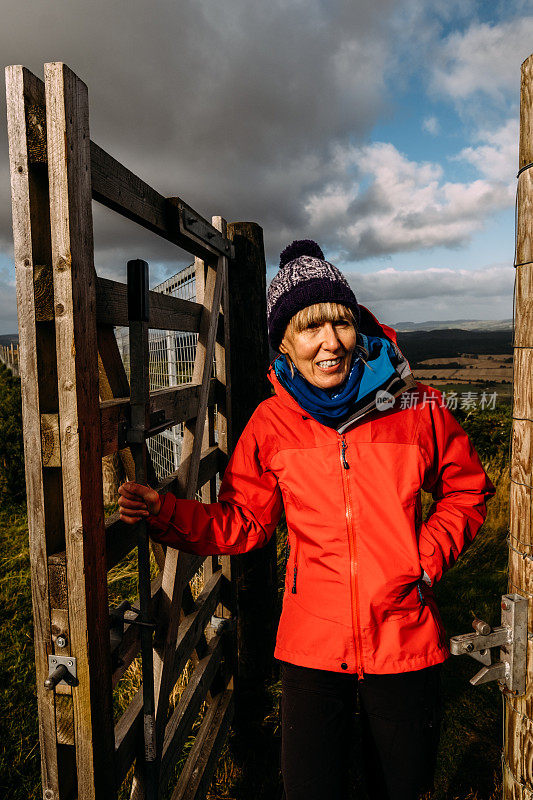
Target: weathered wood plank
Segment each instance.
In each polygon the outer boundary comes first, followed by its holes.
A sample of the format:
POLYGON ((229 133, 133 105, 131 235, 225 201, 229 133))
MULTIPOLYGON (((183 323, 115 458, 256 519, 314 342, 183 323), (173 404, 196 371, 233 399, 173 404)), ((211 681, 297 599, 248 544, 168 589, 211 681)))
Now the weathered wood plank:
MULTIPOLYGON (((40 357, 43 351, 42 339, 36 324, 34 285, 35 264, 50 263, 51 253, 48 217, 48 183, 46 175, 30 166, 27 141, 28 133, 27 117, 29 107, 44 101, 42 82, 21 66, 6 67, 6 90, 16 287, 19 330, 19 363, 21 383, 26 485, 28 509, 29 544, 33 614, 38 718, 43 792, 47 792, 51 800, 59 800, 61 781, 58 768, 54 693, 44 689, 44 681, 48 674, 48 655, 52 653, 50 622, 46 530, 47 515, 60 516, 60 500, 53 514, 43 481, 40 418, 41 411, 57 412, 57 389, 52 390, 56 379, 55 368, 40 391, 40 357)), ((57 530, 62 537, 62 521, 58 520, 57 530)))
POLYGON ((214 697, 208 708, 175 789, 171 796, 171 800, 203 800, 208 790, 228 730, 234 713, 233 691, 229 689, 214 697))
POLYGON ((165 198, 97 145, 91 141, 91 162, 93 195, 96 200, 191 253, 207 260, 215 258, 219 252, 230 254, 230 247, 203 217, 179 198, 165 198), (207 233, 207 238, 201 238, 187 229, 186 218, 194 218, 207 233))
MULTIPOLYGON (((218 439, 218 446, 224 454, 224 462, 219 473, 223 474, 228 461, 232 439, 231 390, 231 369, 229 287, 228 265, 227 261, 223 266, 223 287, 221 308, 223 315, 224 336, 223 341, 217 341, 215 349, 216 375, 219 382, 223 389, 219 394, 216 419, 218 439)), ((231 559, 229 555, 219 557, 223 572, 228 581, 228 586, 235 595, 235 582, 231 581, 231 559)), ((220 216, 214 216, 211 223, 227 237, 227 221, 220 216)), ((221 603, 216 612, 217 616, 229 618, 232 614, 221 603)), ((236 654, 236 628, 231 633, 233 641, 232 649, 236 654)), ((212 487, 213 503, 216 499, 215 487, 212 487)), ((236 671, 236 663, 229 665, 229 669, 236 671)))
MULTIPOLYGON (((149 291, 149 328, 188 332, 198 332, 202 308, 199 304, 159 292, 149 291)), ((127 301, 127 288, 126 284, 98 277, 97 282, 96 292, 97 302, 96 307, 97 323, 103 325, 128 326, 127 301)))
POLYGON ((58 414, 41 414, 41 439, 42 459, 43 467, 61 467, 60 437, 59 432, 59 418, 58 414))
MULTIPOLYGON (((222 584, 223 578, 220 572, 212 577, 196 600, 194 612, 186 616, 180 623, 175 643, 175 656, 173 668, 173 684, 177 680, 210 619, 217 604, 222 584)), ((142 722, 142 688, 135 696, 117 723, 115 730, 116 775, 117 783, 122 782, 134 759, 136 752, 137 740, 142 722)))
MULTIPOLYGON (((195 416, 198 403, 200 388, 199 384, 184 384, 165 389, 156 390, 150 393, 150 414, 164 413, 164 420, 166 428, 174 426, 195 416)), ((102 452, 104 456, 117 451, 119 443, 118 438, 118 425, 127 422, 129 417, 129 397, 119 397, 100 402, 102 452)), ((212 379, 209 391, 208 402, 211 406, 215 402, 217 394, 216 379, 212 379)))
POLYGON ((102 465, 100 448, 95 274, 93 260, 89 119, 87 88, 67 66, 57 62, 45 65, 46 118, 50 196, 50 210, 59 393, 59 411, 62 463, 71 653, 77 658, 78 684, 72 691, 74 715, 79 800, 95 800, 115 797, 114 788, 111 670, 105 550, 105 533, 102 498, 102 465))
MULTIPOLYGON (((221 306, 224 336, 217 341, 215 349, 216 375, 222 389, 219 395, 217 411, 217 420, 218 442, 219 447, 229 458, 229 451, 232 440, 231 421, 231 352, 230 329, 229 292, 228 262, 222 263, 223 275, 223 289, 221 306)), ((213 226, 222 232, 225 237, 227 236, 227 225, 226 220, 219 216, 214 216, 212 220, 213 226)))
POLYGON ((57 744, 75 746, 74 729, 74 719, 72 695, 71 692, 65 693, 58 693, 56 688, 56 714, 57 744))
MULTIPOLYGON (((97 330, 99 361, 99 386, 100 396, 103 401, 111 401, 117 398, 129 398, 130 390, 128 379, 120 353, 112 325, 98 325, 97 330)), ((129 447, 119 451, 119 455, 128 480, 134 480, 135 476, 134 461, 129 447)), ((149 453, 147 453, 148 480, 151 486, 156 484, 156 474, 149 453)))
MULTIPOLYGON (((266 268, 264 252, 263 231, 258 224, 246 222, 228 224, 228 236, 235 246, 235 258, 231 263, 229 271, 229 313, 231 345, 232 448, 259 403, 270 395, 270 386, 266 376, 269 360, 266 320, 266 268)), ((232 559, 232 580, 238 593, 240 610, 237 628, 240 690, 236 692, 237 718, 250 711, 245 702, 240 706, 240 698, 246 698, 247 692, 256 693, 272 673, 274 644, 276 631, 277 559, 276 554, 276 537, 273 536, 266 547, 232 559)))
POLYGON ((200 660, 189 680, 185 689, 167 724, 163 749, 160 780, 161 787, 165 786, 171 776, 172 769, 180 756, 184 744, 196 719, 222 661, 224 653, 224 644, 221 637, 217 635, 211 639, 207 646, 207 653, 200 660))

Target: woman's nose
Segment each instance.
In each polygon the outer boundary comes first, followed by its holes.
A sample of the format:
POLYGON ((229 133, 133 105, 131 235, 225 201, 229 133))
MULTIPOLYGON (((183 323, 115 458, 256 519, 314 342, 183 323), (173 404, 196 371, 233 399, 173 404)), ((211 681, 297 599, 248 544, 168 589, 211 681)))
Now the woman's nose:
POLYGON ((323 336, 322 345, 328 349, 333 350, 338 349, 341 345, 337 332, 334 326, 330 323, 325 323, 323 330, 323 336))

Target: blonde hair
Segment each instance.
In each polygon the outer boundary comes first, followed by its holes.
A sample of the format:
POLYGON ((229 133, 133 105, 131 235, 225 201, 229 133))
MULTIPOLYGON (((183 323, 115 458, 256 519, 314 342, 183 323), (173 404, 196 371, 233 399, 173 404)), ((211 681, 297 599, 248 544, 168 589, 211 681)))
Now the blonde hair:
POLYGON ((313 325, 319 326, 329 322, 334 323, 344 319, 353 325, 357 331, 356 321, 352 310, 336 302, 323 302, 308 306, 296 313, 291 319, 289 324, 292 331, 298 333, 313 325))

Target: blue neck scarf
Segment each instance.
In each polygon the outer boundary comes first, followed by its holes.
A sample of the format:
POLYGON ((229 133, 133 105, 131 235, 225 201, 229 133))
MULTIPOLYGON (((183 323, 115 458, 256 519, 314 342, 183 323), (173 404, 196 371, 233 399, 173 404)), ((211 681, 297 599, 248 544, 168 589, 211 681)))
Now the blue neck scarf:
POLYGON ((353 354, 350 372, 342 385, 331 390, 322 389, 309 383, 293 365, 294 375, 293 377, 285 355, 278 356, 273 364, 276 375, 281 384, 293 397, 303 409, 319 422, 332 427, 347 417, 356 402, 375 392, 396 371, 394 365, 399 360, 389 339, 365 335, 358 332, 358 338, 369 354, 366 365, 362 360, 357 348, 353 354))

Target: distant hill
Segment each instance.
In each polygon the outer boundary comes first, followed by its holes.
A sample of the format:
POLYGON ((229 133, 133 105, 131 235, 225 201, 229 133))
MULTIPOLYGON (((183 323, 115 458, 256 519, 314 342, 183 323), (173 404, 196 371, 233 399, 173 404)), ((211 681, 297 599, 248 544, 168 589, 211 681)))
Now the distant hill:
POLYGON ((424 330, 428 331, 450 329, 495 331, 512 329, 513 323, 513 319, 495 320, 483 320, 458 319, 454 320, 430 320, 418 323, 407 321, 390 324, 394 329, 399 332, 417 331, 424 330))
POLYGON ((18 344, 19 338, 18 333, 14 334, 0 334, 0 345, 5 346, 9 346, 12 342, 14 345, 18 344))
POLYGON ((486 354, 513 354, 512 341, 512 330, 471 330, 467 332, 463 329, 457 329, 425 330, 420 330, 399 332, 397 339, 400 348, 412 365, 424 360, 434 358, 455 358, 465 353, 481 355, 486 354))

